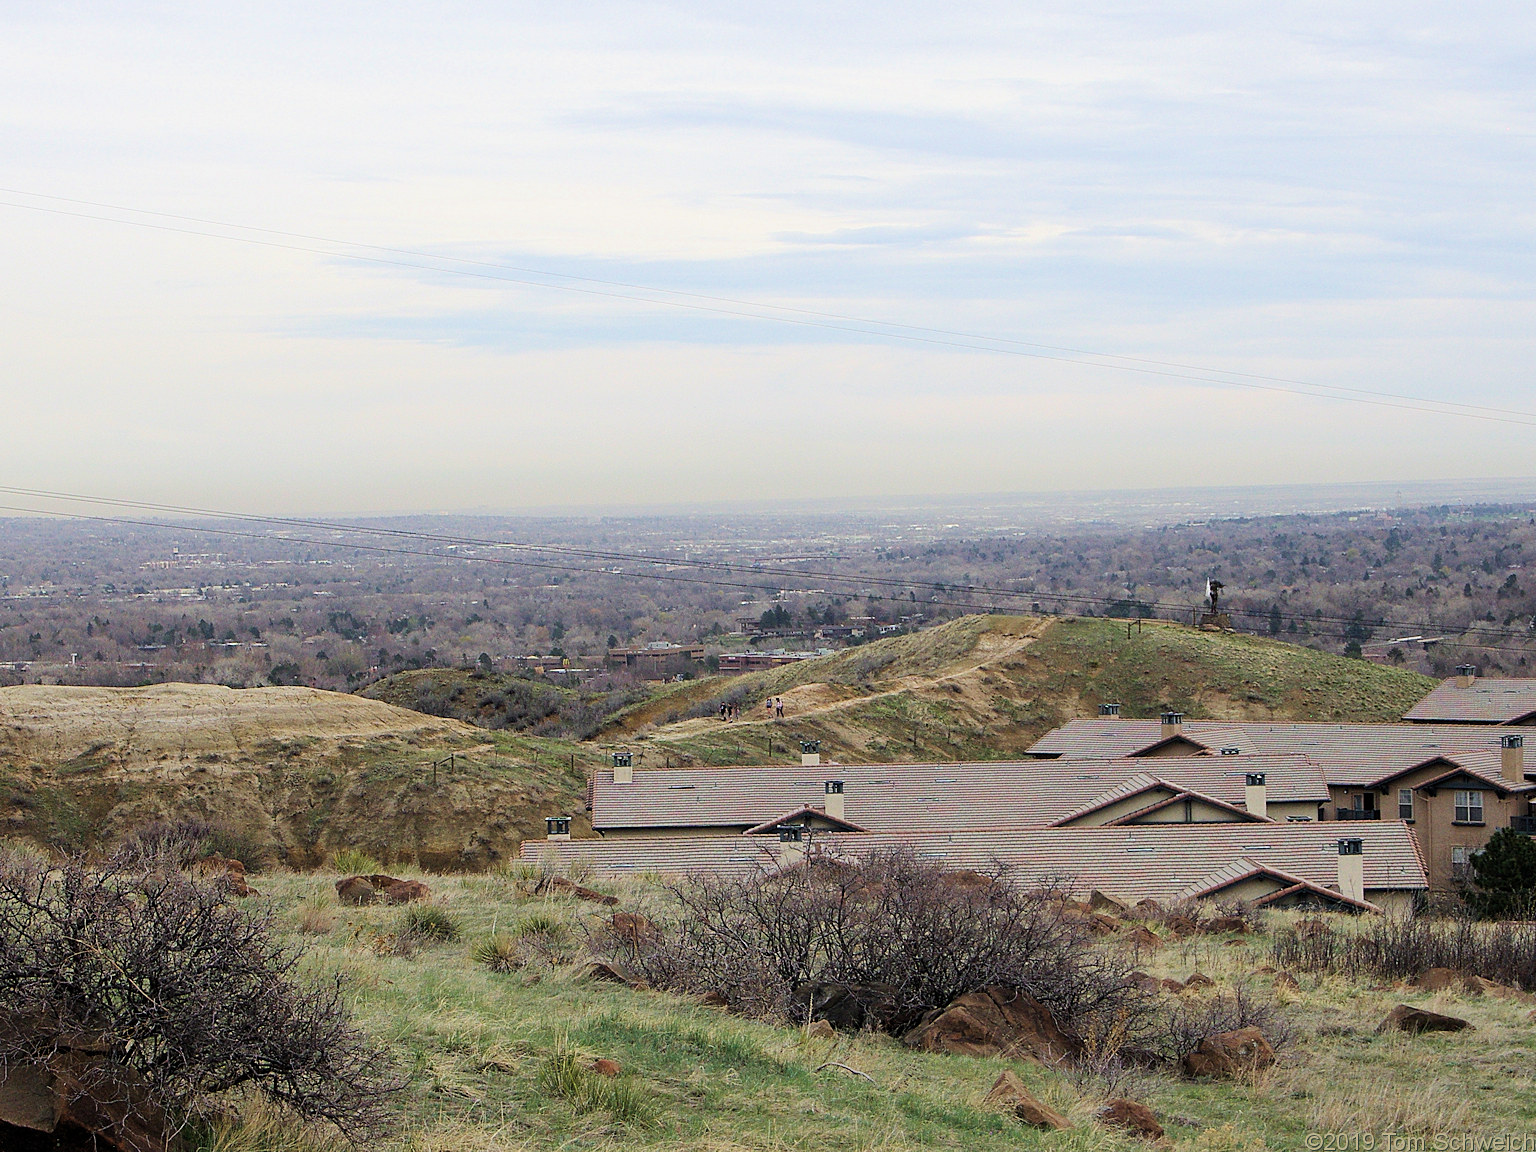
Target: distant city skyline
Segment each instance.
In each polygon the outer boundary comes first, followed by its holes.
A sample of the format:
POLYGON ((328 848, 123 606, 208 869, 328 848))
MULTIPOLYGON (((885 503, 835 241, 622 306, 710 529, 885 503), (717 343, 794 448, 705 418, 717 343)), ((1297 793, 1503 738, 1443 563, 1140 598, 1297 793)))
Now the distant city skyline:
POLYGON ((758 12, 705 4, 525 6, 431 14, 402 6, 268 6, 247 12, 129 3, 99 11, 0 7, 0 308, 0 391, 6 410, 0 483, 273 513, 315 514, 829 501, 853 504, 901 497, 1328 484, 1513 483, 1532 474, 1530 420, 1475 419, 982 351, 624 300, 575 276, 1207 368, 1524 412, 1536 410, 1532 184, 1536 113, 1536 17, 1512 4, 1442 10, 1375 5, 1252 11, 1177 5, 1143 13, 1104 5, 781 7, 758 12), (433 253, 491 278, 351 258, 367 251, 255 232, 251 227, 433 253), (64 202, 52 196, 229 223, 239 230, 64 202))

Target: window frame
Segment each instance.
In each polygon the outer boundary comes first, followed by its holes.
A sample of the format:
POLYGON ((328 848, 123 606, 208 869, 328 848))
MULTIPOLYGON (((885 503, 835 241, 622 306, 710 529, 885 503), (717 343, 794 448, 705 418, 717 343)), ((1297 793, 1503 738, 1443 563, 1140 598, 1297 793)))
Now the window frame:
POLYGON ((1413 788, 1399 788, 1397 802, 1399 819, 1408 822, 1413 822, 1415 818, 1413 788))
POLYGON ((1485 809, 1482 789, 1469 789, 1465 790, 1453 790, 1453 824, 1463 824, 1480 825, 1485 823, 1485 809))

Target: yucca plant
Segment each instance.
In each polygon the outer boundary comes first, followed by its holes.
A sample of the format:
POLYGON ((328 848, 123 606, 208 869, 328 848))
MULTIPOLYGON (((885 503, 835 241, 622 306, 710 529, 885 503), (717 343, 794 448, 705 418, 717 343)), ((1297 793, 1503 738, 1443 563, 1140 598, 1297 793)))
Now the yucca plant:
POLYGON ((382 871, 382 866, 377 860, 362 849, 354 848, 346 848, 333 853, 331 859, 331 866, 334 871, 346 876, 375 874, 382 871))
POLYGON ((398 935, 440 942, 449 942, 459 939, 462 930, 458 919, 443 909, 429 905, 418 905, 410 908, 403 914, 399 923, 398 935))

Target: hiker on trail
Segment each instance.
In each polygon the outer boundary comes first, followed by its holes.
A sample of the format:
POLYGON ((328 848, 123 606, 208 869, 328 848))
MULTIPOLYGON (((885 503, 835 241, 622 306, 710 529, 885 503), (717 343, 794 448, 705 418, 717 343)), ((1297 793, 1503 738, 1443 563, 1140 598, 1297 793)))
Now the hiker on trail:
POLYGON ((720 720, 724 723, 727 719, 727 710, 728 706, 724 703, 721 703, 719 710, 720 720))
POLYGON ((765 701, 765 705, 769 718, 772 718, 774 713, 774 700, 770 697, 765 701))
POLYGON ((784 707, 782 698, 776 698, 775 703, 777 717, 781 719, 784 715, 784 707))

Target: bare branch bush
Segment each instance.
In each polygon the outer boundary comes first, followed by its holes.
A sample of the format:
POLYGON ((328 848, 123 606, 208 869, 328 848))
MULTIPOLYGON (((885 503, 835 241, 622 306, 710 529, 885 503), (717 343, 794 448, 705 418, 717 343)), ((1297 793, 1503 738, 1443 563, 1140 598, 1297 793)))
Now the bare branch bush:
POLYGON ((53 1068, 64 1051, 92 1053, 88 1067, 70 1080, 72 1097, 94 1109, 139 1121, 160 1116, 174 1131, 226 1099, 253 1090, 307 1120, 327 1121, 355 1140, 380 1130, 391 1093, 400 1087, 385 1055, 356 1031, 343 1000, 341 978, 307 988, 295 977, 300 957, 273 942, 270 915, 251 915, 235 904, 221 886, 187 876, 168 859, 118 857, 96 867, 74 858, 54 867, 19 854, 0 850, 0 1019, 0 1073, 14 1066, 53 1068))
POLYGON ((1530 991, 1536 989, 1536 921, 1481 923, 1464 918, 1444 919, 1425 917, 1378 917, 1355 932, 1300 933, 1290 930, 1277 931, 1272 948, 1276 965, 1302 971, 1339 973, 1354 979, 1403 979, 1439 966, 1530 991))
POLYGON ((738 877, 696 876, 671 888, 679 912, 638 947, 626 947, 624 960, 656 987, 722 995, 732 1008, 750 1014, 797 1020, 803 1012, 795 989, 818 982, 878 986, 889 1000, 887 1027, 898 1032, 962 994, 991 984, 1019 987, 1046 1005, 1066 1028, 1091 1013, 1122 1013, 1139 1020, 1145 1016, 1145 995, 1127 983, 1125 958, 1093 947, 1082 923, 1064 915, 1061 894, 1050 888, 1021 888, 1001 876, 949 872, 900 849, 849 860, 811 854, 802 866, 774 873, 738 877))

